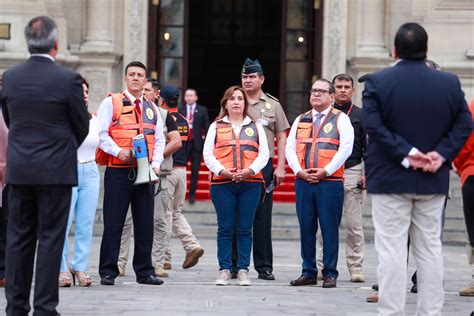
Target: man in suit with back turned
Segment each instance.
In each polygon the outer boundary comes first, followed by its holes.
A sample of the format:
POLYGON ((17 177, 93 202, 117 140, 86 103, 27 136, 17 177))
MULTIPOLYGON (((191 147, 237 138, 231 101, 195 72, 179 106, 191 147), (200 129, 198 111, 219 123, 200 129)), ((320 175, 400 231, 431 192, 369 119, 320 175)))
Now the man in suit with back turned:
POLYGON ((398 60, 394 66, 369 75, 365 78, 365 89, 363 93, 363 124, 370 140, 365 161, 367 191, 372 194, 372 213, 375 230, 375 246, 378 256, 377 276, 379 284, 379 298, 378 305, 379 315, 403 315, 405 306, 407 271, 407 241, 409 236, 417 268, 418 287, 417 306, 417 315, 440 315, 444 303, 442 246, 440 238, 443 207, 449 186, 449 171, 451 162, 463 145, 472 130, 472 120, 458 79, 455 75, 430 68, 425 64, 428 36, 423 27, 415 23, 406 23, 399 28, 395 37, 394 57, 398 60))
POLYGON ((77 149, 88 134, 89 118, 84 102, 81 76, 76 73, 56 65, 54 59, 58 52, 58 28, 53 20, 45 16, 40 16, 32 19, 27 25, 24 32, 31 57, 24 63, 4 72, 3 80, 2 110, 5 122, 9 129, 7 156, 7 177, 9 210, 6 257, 6 277, 7 281, 5 293, 7 300, 6 315, 28 315, 30 308, 29 300, 35 255, 37 250, 34 297, 34 315, 58 315, 56 308, 59 300, 58 291, 58 276, 71 199, 71 189, 78 184, 77 173, 77 149))
POLYGON ((191 177, 189 195, 189 203, 192 204, 195 202, 195 195, 197 187, 198 177, 203 151, 204 138, 208 131, 209 127, 209 120, 207 108, 197 103, 198 99, 197 90, 188 88, 185 92, 184 96, 185 104, 179 107, 178 110, 188 121, 190 131, 188 139, 188 156, 191 161, 191 177))

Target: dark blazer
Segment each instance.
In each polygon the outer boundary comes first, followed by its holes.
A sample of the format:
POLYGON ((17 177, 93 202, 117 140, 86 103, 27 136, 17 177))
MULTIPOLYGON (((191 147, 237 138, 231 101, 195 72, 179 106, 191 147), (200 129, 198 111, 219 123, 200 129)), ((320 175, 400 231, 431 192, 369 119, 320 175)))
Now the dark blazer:
MULTIPOLYGON (((207 135, 207 132, 209 128, 209 118, 207 108, 201 105, 197 104, 194 109, 193 124, 192 132, 193 134, 192 144, 193 142, 193 148, 199 151, 203 151, 203 136, 207 135)), ((187 108, 188 108, 186 104, 179 106, 178 110, 183 116, 187 118, 187 108)))
POLYGON ((369 138, 369 143, 365 161, 368 193, 393 194, 407 193, 422 194, 447 194, 449 186, 449 174, 450 164, 471 132, 472 120, 458 79, 455 75, 430 68, 423 61, 411 60, 401 60, 396 65, 367 76, 363 93, 363 123, 369 138), (407 155, 413 146, 424 153, 436 151, 447 160, 436 173, 425 173, 420 170, 406 169, 400 164, 407 155))
POLYGON ((3 105, 2 109, 5 121, 9 129, 7 156, 7 183, 21 185, 77 185, 77 148, 87 136, 89 125, 89 115, 84 103, 82 83, 80 76, 72 71, 57 65, 47 57, 33 56, 26 62, 6 71, 3 76, 3 105))

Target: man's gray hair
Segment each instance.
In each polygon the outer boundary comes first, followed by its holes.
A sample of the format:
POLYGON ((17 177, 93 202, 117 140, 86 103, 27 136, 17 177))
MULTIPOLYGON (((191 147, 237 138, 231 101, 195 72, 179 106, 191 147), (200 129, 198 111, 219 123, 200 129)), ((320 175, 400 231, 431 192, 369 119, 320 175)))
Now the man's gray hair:
POLYGON ((44 54, 49 53, 54 46, 55 42, 58 38, 58 29, 56 23, 50 18, 46 16, 38 16, 29 21, 24 31, 28 49, 31 54, 44 54))

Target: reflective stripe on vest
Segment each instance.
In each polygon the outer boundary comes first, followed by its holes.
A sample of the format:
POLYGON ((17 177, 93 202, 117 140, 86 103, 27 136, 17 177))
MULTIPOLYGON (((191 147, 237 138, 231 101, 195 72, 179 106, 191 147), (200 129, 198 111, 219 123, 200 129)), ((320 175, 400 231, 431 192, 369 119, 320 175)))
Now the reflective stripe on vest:
MULTIPOLYGON (((305 169, 314 168, 324 168, 333 158, 339 149, 340 141, 340 136, 337 127, 337 122, 340 111, 336 109, 332 109, 324 118, 317 131, 314 131, 314 124, 311 110, 301 115, 297 130, 296 141, 296 151, 301 167, 305 169)), ((324 180, 343 180, 343 174, 344 166, 341 167, 324 180)))
MULTIPOLYGON (((221 120, 216 122, 216 137, 215 142, 214 155, 219 162, 227 169, 232 169, 241 170, 249 167, 258 156, 259 141, 258 140, 258 132, 255 124, 253 121, 246 125, 242 126, 240 133, 238 137, 235 136, 233 129, 230 123, 224 122, 221 120)), ((211 183, 224 183, 231 182, 231 180, 212 174, 211 179, 211 183)), ((263 176, 260 172, 244 181, 263 181, 263 176)))
MULTIPOLYGON (((143 133, 147 142, 148 157, 150 162, 152 159, 155 140, 155 131, 157 120, 157 114, 151 103, 145 99, 142 108, 142 114, 140 118, 134 106, 122 93, 112 95, 113 107, 113 114, 112 122, 109 128, 109 134, 116 144, 123 149, 127 149, 131 150, 133 147, 132 138, 143 133), (120 114, 120 109, 122 109, 120 114)), ((108 167, 121 168, 129 168, 137 164, 135 163, 125 162, 111 155, 110 154, 108 162, 108 167)))

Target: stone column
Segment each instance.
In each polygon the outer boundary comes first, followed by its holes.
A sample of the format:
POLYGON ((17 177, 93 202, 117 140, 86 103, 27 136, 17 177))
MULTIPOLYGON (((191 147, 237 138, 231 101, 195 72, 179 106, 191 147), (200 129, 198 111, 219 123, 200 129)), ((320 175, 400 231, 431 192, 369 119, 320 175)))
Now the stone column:
POLYGON ((112 17, 115 15, 109 11, 113 10, 114 6, 111 0, 86 0, 86 15, 87 19, 86 24, 86 34, 84 43, 80 49, 84 51, 105 52, 113 52, 113 45, 112 30, 113 24, 112 17))
POLYGON ((358 55, 386 55, 387 51, 385 19, 386 15, 385 8, 386 4, 386 0, 360 0, 359 5, 360 5, 359 24, 359 32, 358 55))

